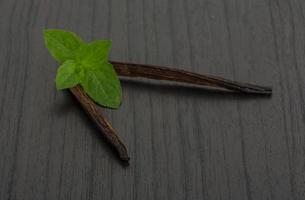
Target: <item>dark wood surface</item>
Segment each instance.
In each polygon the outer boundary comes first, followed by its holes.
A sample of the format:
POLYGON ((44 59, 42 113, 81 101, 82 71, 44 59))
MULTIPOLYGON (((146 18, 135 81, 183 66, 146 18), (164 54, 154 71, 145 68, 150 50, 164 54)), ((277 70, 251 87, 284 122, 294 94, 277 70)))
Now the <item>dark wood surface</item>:
POLYGON ((83 199, 176 199, 239 199, 243 200, 282 199, 305 200, 305 89, 305 1, 301 0, 140 0, 45 0, 0 0, 0 200, 83 199), (43 28, 61 28, 76 32, 87 41, 104 38, 112 39, 113 45, 111 56, 113 60, 172 66, 198 73, 209 73, 235 80, 273 86, 274 94, 269 98, 233 94, 206 89, 192 88, 148 81, 122 81, 124 97, 120 110, 104 110, 106 116, 128 147, 131 159, 129 167, 123 166, 109 145, 104 141, 99 132, 72 95, 68 92, 56 91, 54 81, 57 65, 45 49, 42 38, 43 28))

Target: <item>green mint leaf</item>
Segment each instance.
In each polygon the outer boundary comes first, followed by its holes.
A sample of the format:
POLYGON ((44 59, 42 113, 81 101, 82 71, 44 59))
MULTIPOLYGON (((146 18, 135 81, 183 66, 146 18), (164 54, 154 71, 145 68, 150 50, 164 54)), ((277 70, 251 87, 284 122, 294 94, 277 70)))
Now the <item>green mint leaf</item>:
POLYGON ((103 106, 109 107, 112 108, 117 108, 120 106, 121 102, 122 95, 122 91, 119 80, 115 71, 112 66, 112 65, 107 62, 105 62, 101 64, 99 68, 92 69, 86 70, 84 79, 81 83, 81 85, 89 96, 97 103, 103 106))
POLYGON ((108 63, 108 57, 111 46, 111 41, 103 40, 96 41, 86 44, 75 34, 71 32, 60 30, 44 30, 44 37, 46 46, 53 57, 62 64, 57 71, 56 84, 57 89, 64 89, 73 87, 78 84, 80 84, 88 95, 97 103, 103 106, 113 108, 117 108, 121 105, 122 91, 120 82, 115 71, 110 63, 108 63))
POLYGON ((81 82, 84 76, 83 74, 84 72, 81 68, 77 66, 75 62, 72 60, 67 60, 58 68, 56 78, 56 88, 59 89, 57 90, 70 88, 75 86, 81 82))
POLYGON ((86 44, 82 44, 76 52, 76 59, 80 64, 86 68, 91 68, 97 66, 98 66, 108 60, 108 56, 111 46, 111 41, 107 40, 99 40, 101 41, 96 41, 86 44))
POLYGON ((61 63, 69 59, 75 59, 75 50, 78 49, 83 42, 82 41, 77 35, 71 32, 61 30, 49 29, 44 31, 44 38, 46 47, 54 58, 56 60, 61 63))

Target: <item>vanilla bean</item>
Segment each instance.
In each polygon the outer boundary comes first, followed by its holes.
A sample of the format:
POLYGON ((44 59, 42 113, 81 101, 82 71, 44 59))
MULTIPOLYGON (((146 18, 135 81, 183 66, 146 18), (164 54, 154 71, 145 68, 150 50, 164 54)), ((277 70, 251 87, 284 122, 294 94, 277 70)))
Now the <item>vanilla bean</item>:
POLYGON ((173 81, 191 84, 199 85, 203 85, 215 87, 222 88, 243 93, 267 94, 268 95, 272 94, 272 88, 270 87, 260 86, 252 84, 238 82, 229 80, 215 76, 209 75, 205 75, 189 72, 184 70, 180 70, 166 67, 157 66, 141 64, 127 63, 112 61, 110 61, 119 76, 136 77, 142 77, 152 79, 173 81))
POLYGON ((115 132, 110 124, 107 120, 100 112, 98 109, 97 105, 88 97, 82 88, 78 85, 70 89, 73 95, 74 95, 85 110, 93 120, 101 131, 103 135, 117 151, 121 160, 125 161, 129 161, 129 158, 126 146, 124 144, 115 132))
MULTIPOLYGON (((134 77, 142 77, 151 79, 173 81, 184 83, 209 86, 221 88, 243 93, 268 94, 272 94, 272 88, 270 87, 260 86, 252 84, 244 83, 233 81, 210 75, 204 75, 190 72, 182 70, 159 66, 140 64, 118 62, 114 61, 110 61, 119 76, 134 77)), ((124 144, 115 132, 110 124, 104 116, 99 112, 98 107, 84 91, 81 86, 78 85, 70 89, 70 90, 74 96, 75 96, 82 106, 97 125, 103 135, 112 145, 118 153, 121 160, 125 161, 129 161, 129 158, 126 146, 124 144)))

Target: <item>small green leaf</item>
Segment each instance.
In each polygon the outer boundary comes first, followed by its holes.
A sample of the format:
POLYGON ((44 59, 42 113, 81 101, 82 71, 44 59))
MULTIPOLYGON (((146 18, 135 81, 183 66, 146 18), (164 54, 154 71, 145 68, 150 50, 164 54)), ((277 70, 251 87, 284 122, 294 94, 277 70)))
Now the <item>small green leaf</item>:
POLYGON ((91 68, 100 65, 106 61, 107 61, 110 48, 111 48, 111 41, 107 40, 99 40, 101 41, 96 41, 86 44, 82 44, 78 50, 77 51, 76 56, 76 60, 82 65, 87 68, 91 68))
POLYGON ((79 68, 73 60, 67 60, 65 63, 58 68, 56 78, 56 87, 58 90, 63 89, 65 89, 73 87, 81 82, 83 78, 83 70, 79 68))
POLYGON ((111 41, 105 40, 96 41, 86 44, 75 34, 71 32, 59 30, 44 30, 44 37, 46 46, 53 57, 62 64, 57 71, 56 84, 57 89, 63 89, 70 88, 78 84, 80 84, 88 95, 97 103, 103 106, 113 108, 117 108, 121 105, 122 91, 120 82, 115 71, 110 63, 108 63, 108 57, 111 46, 111 41))
POLYGON ((75 59, 75 50, 78 49, 83 42, 82 41, 77 35, 71 32, 61 30, 49 29, 44 31, 44 38, 46 47, 47 47, 54 59, 61 63, 69 59, 75 59))
POLYGON ((98 68, 86 70, 84 79, 81 83, 81 85, 89 96, 97 103, 103 106, 109 107, 112 108, 117 108, 121 105, 122 92, 119 80, 114 69, 113 69, 112 65, 107 62, 105 62, 98 68))

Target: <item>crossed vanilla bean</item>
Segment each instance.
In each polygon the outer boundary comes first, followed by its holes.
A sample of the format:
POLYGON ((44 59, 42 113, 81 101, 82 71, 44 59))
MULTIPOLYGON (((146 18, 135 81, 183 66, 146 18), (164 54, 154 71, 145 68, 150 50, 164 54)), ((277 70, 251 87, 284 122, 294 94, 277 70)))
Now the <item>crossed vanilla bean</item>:
POLYGON ((210 75, 203 75, 182 70, 165 67, 149 65, 129 63, 118 62, 114 61, 109 61, 114 67, 116 71, 119 76, 136 77, 141 77, 160 80, 164 80, 173 81, 198 85, 203 85, 221 88, 242 93, 268 94, 272 94, 272 89, 269 87, 260 86, 251 84, 232 81, 218 77, 210 75))
POLYGON ((69 89, 72 93, 77 99, 82 106, 98 127, 103 135, 117 151, 121 160, 125 161, 129 161, 129 158, 126 146, 124 144, 115 132, 111 125, 110 124, 104 116, 99 112, 98 107, 95 103, 95 102, 91 100, 92 99, 88 97, 84 91, 81 86, 78 85, 69 89))
MULTIPOLYGON (((140 64, 118 62, 114 61, 110 61, 119 76, 134 77, 142 77, 151 79, 173 81, 184 83, 199 85, 203 85, 221 88, 242 93, 250 93, 268 95, 272 95, 272 89, 269 87, 261 86, 233 81, 210 75, 203 75, 182 70, 175 69, 164 67, 140 64)), ((129 158, 126 146, 124 144, 115 132, 110 124, 107 120, 98 110, 98 106, 87 96, 82 88, 78 85, 70 89, 72 93, 77 99, 92 119, 97 125, 103 135, 117 151, 121 160, 125 161, 129 161, 129 158)))

